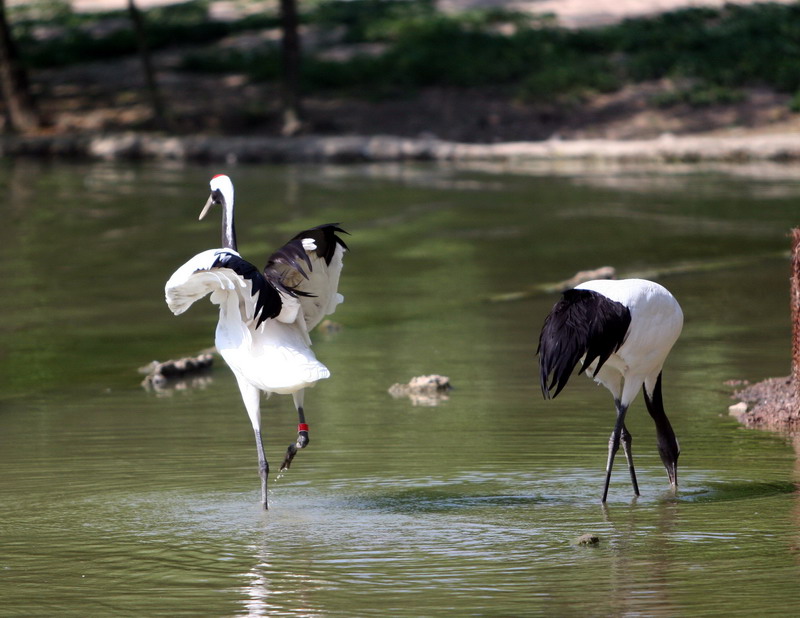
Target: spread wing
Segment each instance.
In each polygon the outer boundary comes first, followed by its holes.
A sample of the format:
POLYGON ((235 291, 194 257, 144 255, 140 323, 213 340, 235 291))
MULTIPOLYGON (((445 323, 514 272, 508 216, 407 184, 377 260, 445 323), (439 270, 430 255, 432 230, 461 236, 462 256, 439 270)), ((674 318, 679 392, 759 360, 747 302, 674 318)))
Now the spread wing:
POLYGON ((348 247, 337 233, 348 233, 336 224, 325 224, 301 232, 270 256, 264 272, 267 279, 293 291, 296 295, 302 308, 307 330, 311 330, 327 315, 332 314, 344 298, 338 292, 338 285, 343 262, 343 256, 348 247))
POLYGON ((211 249, 196 255, 175 271, 165 285, 165 299, 172 312, 177 315, 186 311, 193 303, 211 293, 211 302, 219 304, 228 293, 238 294, 243 321, 255 320, 256 329, 266 319, 274 318, 288 322, 293 322, 299 309, 298 294, 278 280, 269 279, 253 265, 231 249, 211 249))

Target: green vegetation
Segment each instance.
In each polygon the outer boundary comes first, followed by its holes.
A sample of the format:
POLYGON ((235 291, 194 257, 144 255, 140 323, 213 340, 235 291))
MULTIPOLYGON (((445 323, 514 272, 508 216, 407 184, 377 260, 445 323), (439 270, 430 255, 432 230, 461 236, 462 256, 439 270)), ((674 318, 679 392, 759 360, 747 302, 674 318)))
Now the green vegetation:
POLYGON ((791 111, 796 113, 800 113, 800 91, 797 91, 792 98, 789 103, 789 107, 791 111))
MULTIPOLYGON (((58 67, 100 59, 137 54, 137 43, 127 11, 96 13, 74 13, 64 0, 35 0, 26 4, 9 9, 10 19, 17 42, 27 64, 33 68, 58 67)), ((194 45, 213 44, 227 35, 248 30, 278 27, 276 15, 260 15, 243 19, 231 24, 208 19, 208 0, 193 0, 185 3, 154 8, 144 12, 147 22, 148 43, 151 49, 161 49, 174 45, 194 45)))
MULTIPOLYGON (((359 54, 342 61, 327 60, 320 53, 308 53, 302 66, 305 91, 326 91, 372 97, 403 96, 425 86, 492 88, 522 99, 573 101, 593 92, 612 91, 627 83, 666 78, 691 85, 685 90, 663 95, 654 102, 660 105, 685 104, 699 106, 739 100, 742 87, 759 85, 795 95, 792 107, 800 106, 800 4, 728 5, 721 9, 694 8, 590 30, 572 31, 555 26, 551 20, 495 10, 448 15, 437 12, 433 0, 323 0, 305 5, 304 22, 309 28, 337 32, 339 44, 380 44, 381 53, 359 54)), ((194 1, 146 12, 152 49, 178 44, 206 45, 185 55, 184 69, 196 71, 233 71, 245 73, 257 80, 277 79, 280 58, 274 44, 247 51, 213 48, 213 43, 228 35, 249 30, 277 27, 276 15, 259 15, 226 24, 207 20, 208 0, 194 1)), ((77 15, 64 10, 51 10, 49 18, 32 11, 12 17, 26 62, 33 66, 55 66, 135 51, 135 39, 122 23, 123 14, 77 15), (121 26, 106 32, 89 26, 116 17, 121 26), (47 25, 57 34, 46 38, 36 35, 47 25)))

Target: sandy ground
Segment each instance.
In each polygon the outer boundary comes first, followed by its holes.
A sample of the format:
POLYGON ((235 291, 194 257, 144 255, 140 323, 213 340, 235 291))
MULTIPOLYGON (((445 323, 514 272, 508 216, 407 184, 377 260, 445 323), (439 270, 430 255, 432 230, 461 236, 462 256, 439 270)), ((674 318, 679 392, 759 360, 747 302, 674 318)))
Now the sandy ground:
MULTIPOLYGON (((305 97, 306 133, 321 136, 387 135, 484 144, 525 141, 560 140, 637 140, 699 135, 735 138, 750 136, 783 135, 800 133, 800 115, 789 112, 787 95, 756 89, 748 90, 741 102, 697 108, 681 104, 662 109, 649 103, 654 95, 675 88, 669 80, 629 86, 617 92, 598 95, 581 105, 524 104, 491 90, 426 89, 413 97, 374 101, 329 97, 305 97)), ((31 80, 52 133, 154 129, 139 64, 135 57, 34 73, 31 80)), ((159 84, 172 119, 171 132, 180 135, 236 135, 275 136, 280 134, 279 95, 274 85, 254 83, 239 75, 218 76, 187 73, 173 70, 178 57, 173 51, 156 55, 159 84)))

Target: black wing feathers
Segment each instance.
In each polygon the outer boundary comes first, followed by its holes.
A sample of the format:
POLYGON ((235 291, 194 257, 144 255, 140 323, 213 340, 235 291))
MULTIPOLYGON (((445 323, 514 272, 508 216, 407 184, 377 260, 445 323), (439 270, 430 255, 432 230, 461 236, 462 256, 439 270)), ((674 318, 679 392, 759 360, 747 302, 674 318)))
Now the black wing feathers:
POLYGON ((252 295, 257 296, 254 316, 257 320, 256 327, 260 326, 264 320, 276 317, 281 312, 282 302, 278 291, 269 283, 265 277, 254 265, 235 254, 227 252, 220 252, 212 267, 229 268, 242 277, 250 281, 252 285, 252 295))
POLYGON ((310 258, 303 245, 303 239, 312 238, 316 246, 315 254, 329 265, 335 252, 337 244, 347 249, 346 244, 335 232, 348 233, 336 224, 325 224, 300 232, 284 245, 270 256, 264 270, 264 274, 268 280, 293 296, 314 296, 298 289, 297 277, 292 277, 282 266, 288 267, 301 275, 305 280, 310 278, 304 267, 305 265, 310 273, 314 269, 310 258), (287 277, 296 282, 292 285, 285 282, 287 277))
POLYGON ((301 241, 306 238, 312 238, 316 246, 316 253, 318 257, 325 260, 328 265, 333 257, 337 243, 345 249, 349 248, 335 232, 348 233, 336 224, 324 224, 299 233, 269 257, 264 273, 277 272, 275 266, 281 264, 291 267, 307 279, 308 275, 300 264, 300 260, 304 261, 309 271, 314 270, 311 261, 301 241))
POLYGON ((624 341, 631 321, 630 311, 622 304, 591 290, 573 289, 565 292, 545 320, 539 339, 540 382, 544 398, 556 397, 568 381, 574 367, 585 354, 585 358, 579 373, 583 372, 597 359, 598 365, 595 371, 599 370, 612 354, 617 351, 624 341))
POLYGON ((308 275, 301 264, 303 261, 310 272, 313 268, 309 257, 302 244, 302 240, 295 238, 288 242, 270 256, 265 267, 264 271, 268 278, 282 280, 282 274, 276 266, 282 264, 295 270, 307 279, 308 275))
POLYGON ((314 295, 297 289, 297 286, 286 282, 287 272, 281 265, 297 272, 305 279, 309 278, 304 266, 309 272, 313 269, 311 259, 303 246, 302 239, 311 237, 315 240, 317 255, 329 265, 338 244, 347 249, 346 245, 335 232, 348 233, 336 224, 324 224, 299 233, 270 256, 262 274, 254 265, 235 254, 223 251, 219 253, 212 267, 229 268, 245 279, 251 281, 253 297, 257 295, 255 309, 256 327, 260 326, 264 320, 278 317, 282 308, 282 301, 279 291, 293 297, 314 295))
POLYGON ((316 253, 319 258, 324 259, 329 266, 334 254, 337 244, 342 246, 344 249, 348 249, 347 244, 335 233, 349 234, 340 227, 338 223, 330 223, 314 227, 299 233, 293 238, 291 242, 305 238, 312 238, 317 246, 316 253))

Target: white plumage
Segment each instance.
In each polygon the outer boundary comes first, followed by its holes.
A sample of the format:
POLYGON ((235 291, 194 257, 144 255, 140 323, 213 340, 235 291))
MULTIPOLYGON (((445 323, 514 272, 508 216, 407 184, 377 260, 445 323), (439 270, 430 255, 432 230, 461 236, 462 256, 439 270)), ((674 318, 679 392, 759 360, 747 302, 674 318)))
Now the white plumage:
POLYGON ((656 426, 658 449, 673 488, 677 486, 677 461, 680 449, 663 407, 661 388, 662 368, 667 357, 682 330, 683 314, 678 302, 667 289, 657 283, 640 279, 590 281, 567 291, 546 318, 539 340, 540 382, 545 398, 555 397, 566 384, 576 364, 582 362, 580 370, 607 388, 613 396, 617 413, 617 420, 609 442, 609 452, 602 501, 606 500, 614 456, 621 442, 626 456, 635 494, 639 495, 631 451, 632 438, 625 425, 625 416, 629 406, 643 386, 646 406, 656 426))
MULTIPOLYGON (((220 315, 216 331, 216 348, 234 372, 240 374, 251 384, 268 393, 290 394, 297 390, 311 386, 317 381, 331 376, 329 370, 317 360, 310 347, 306 317, 298 299, 280 291, 281 311, 275 318, 265 320, 256 328, 255 305, 251 282, 227 268, 213 267, 221 250, 210 250, 197 255, 179 269, 166 284, 166 299, 169 307, 177 316, 187 310, 191 304, 209 294, 211 302, 219 306, 220 315)), ((239 254, 228 250, 228 254, 239 254)))
POLYGON ((166 303, 176 316, 186 311, 193 303, 209 294, 211 302, 219 306, 219 318, 216 331, 216 347, 235 375, 256 436, 262 487, 262 502, 267 509, 267 479, 269 468, 262 446, 260 403, 261 393, 292 394, 299 416, 298 441, 289 446, 281 469, 288 468, 298 449, 309 445, 308 426, 304 419, 303 390, 330 376, 330 371, 313 354, 308 333, 344 299, 337 291, 346 246, 336 232, 345 232, 335 224, 326 224, 301 232, 270 257, 263 272, 242 258, 236 250, 233 186, 228 176, 217 175, 211 180, 211 195, 201 214, 201 219, 215 203, 223 208, 222 238, 224 247, 200 252, 175 271, 165 286, 166 303))
POLYGON ((616 399, 620 399, 624 404, 630 404, 645 382, 648 392, 653 393, 655 382, 671 349, 681 333, 683 322, 683 316, 680 306, 670 292, 657 283, 640 279, 598 280, 578 285, 576 289, 588 290, 596 292, 627 307, 632 319, 621 347, 612 354, 598 373, 592 366, 587 369, 588 374, 608 389, 616 399))

